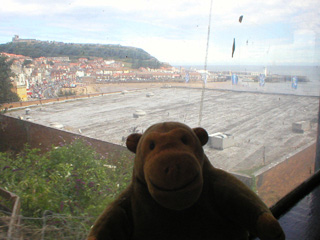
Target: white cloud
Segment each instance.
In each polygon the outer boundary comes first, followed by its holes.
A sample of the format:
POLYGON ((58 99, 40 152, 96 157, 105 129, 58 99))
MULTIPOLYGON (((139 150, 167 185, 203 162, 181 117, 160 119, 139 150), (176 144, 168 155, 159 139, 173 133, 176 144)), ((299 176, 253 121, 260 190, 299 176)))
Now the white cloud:
POLYGON ((204 62, 205 54, 205 49, 206 43, 205 39, 201 40, 182 40, 168 39, 160 37, 154 37, 146 38, 140 37, 142 38, 136 38, 123 43, 123 45, 135 46, 142 48, 148 52, 152 55, 156 57, 161 61, 168 62, 172 64, 177 63, 196 63, 194 62, 200 63, 204 62))
POLYGON ((310 31, 296 31, 294 34, 293 40, 290 44, 284 39, 275 39, 274 42, 270 42, 270 44, 266 44, 261 42, 257 45, 249 46, 241 46, 241 54, 236 56, 238 58, 247 63, 252 64, 263 62, 266 64, 276 63, 281 64, 297 63, 295 64, 303 63, 314 64, 316 63, 315 40, 315 36, 314 32, 310 31))
MULTIPOLYGON (((138 47, 142 48, 162 61, 175 62, 204 62, 210 0, 118 0, 114 1, 104 0, 7 0, 5 4, 0 5, 0 34, 3 40, 5 35, 10 41, 13 34, 18 34, 23 38, 38 38, 48 36, 53 40, 71 42, 113 43, 138 47)), ((312 51, 319 42, 314 41, 315 37, 320 34, 320 0, 245 0, 241 1, 233 0, 225 0, 223 1, 213 1, 212 14, 212 34, 209 49, 209 58, 210 62, 240 60, 252 62, 263 59, 266 61, 272 58, 284 59, 300 57, 309 61, 312 51), (231 59, 231 49, 233 36, 237 38, 237 43, 249 39, 249 46, 243 43, 237 45, 235 59, 231 59), (241 25, 238 21, 240 15, 244 16, 241 25), (304 58, 303 49, 307 52, 304 58)))
MULTIPOLYGON (((178 1, 170 0, 119 0, 115 1, 97 0, 71 0, 67 1, 61 0, 50 1, 46 0, 6 0, 6 4, 0 5, 0 12, 10 14, 15 14, 31 16, 38 15, 51 15, 64 13, 68 15, 75 14, 79 11, 90 10, 96 9, 98 14, 104 10, 114 10, 120 13, 127 14, 129 18, 133 16, 139 21, 146 21, 163 24, 174 19, 184 19, 189 22, 200 18, 207 20, 209 12, 210 0, 199 1, 197 0, 182 0, 178 1)), ((271 1, 259 0, 245 0, 241 1, 233 0, 226 0, 222 1, 213 1, 212 14, 218 25, 231 25, 237 22, 237 18, 241 15, 244 15, 244 24, 258 24, 283 20, 292 14, 297 12, 302 13, 307 10, 309 20, 317 19, 316 14, 319 15, 320 3, 316 0, 308 0, 304 1, 296 0, 275 0, 271 1)))
POLYGON ((10 0, 5 2, 7 3, 5 4, 0 4, 0 12, 11 14, 11 13, 18 14, 27 14, 31 15, 37 12, 40 12, 42 8, 41 5, 33 3, 30 3, 22 4, 16 1, 10 0))

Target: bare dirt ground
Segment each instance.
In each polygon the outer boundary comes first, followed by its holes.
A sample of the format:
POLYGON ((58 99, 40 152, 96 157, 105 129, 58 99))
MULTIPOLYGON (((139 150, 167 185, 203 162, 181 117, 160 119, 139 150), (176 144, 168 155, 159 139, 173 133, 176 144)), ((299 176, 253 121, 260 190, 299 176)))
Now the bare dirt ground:
MULTIPOLYGON (((203 84, 200 82, 187 83, 181 82, 171 82, 167 83, 112 83, 92 84, 88 84, 85 86, 76 86, 78 87, 71 89, 75 91, 77 95, 89 94, 93 93, 106 92, 116 92, 125 90, 129 90, 144 89, 151 88, 168 86, 175 87, 175 86, 179 87, 198 88, 202 88, 203 84)), ((206 88, 215 89, 229 89, 233 86, 230 86, 230 82, 210 82, 206 84, 206 88)))
MULTIPOLYGON (((291 89, 291 82, 266 83, 264 87, 260 87, 258 82, 240 82, 236 85, 232 85, 230 81, 224 82, 210 82, 206 83, 205 88, 208 89, 215 89, 237 91, 254 92, 265 93, 286 94, 290 94, 302 96, 320 96, 320 87, 319 83, 300 83, 298 89, 291 89)), ((150 88, 168 86, 176 87, 197 88, 202 88, 204 87, 202 82, 198 81, 199 82, 191 82, 187 83, 183 82, 145 83, 113 83, 91 84, 84 86, 80 86, 74 89, 79 95, 95 93, 115 92, 119 91, 150 88)))

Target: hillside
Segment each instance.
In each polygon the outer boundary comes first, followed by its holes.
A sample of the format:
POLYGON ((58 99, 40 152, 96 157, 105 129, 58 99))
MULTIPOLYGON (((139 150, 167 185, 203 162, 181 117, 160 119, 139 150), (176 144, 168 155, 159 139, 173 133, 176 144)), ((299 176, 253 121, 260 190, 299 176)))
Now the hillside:
POLYGON ((138 48, 121 46, 122 45, 115 45, 107 44, 109 45, 95 44, 85 44, 63 43, 51 42, 37 41, 35 42, 11 42, 4 44, 0 44, 0 52, 4 52, 33 57, 31 58, 46 57, 55 57, 68 56, 72 60, 84 57, 86 58, 101 57, 105 59, 110 59, 119 60, 128 63, 128 66, 132 68, 146 67, 153 68, 158 68, 165 65, 159 61, 148 53, 142 49, 138 48))

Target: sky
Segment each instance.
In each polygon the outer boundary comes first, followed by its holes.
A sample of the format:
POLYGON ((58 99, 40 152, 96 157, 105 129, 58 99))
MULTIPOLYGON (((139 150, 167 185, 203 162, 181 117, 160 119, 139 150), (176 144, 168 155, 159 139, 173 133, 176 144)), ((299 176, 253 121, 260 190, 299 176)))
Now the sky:
POLYGON ((12 36, 17 35, 23 39, 32 39, 70 43, 84 43, 117 44, 142 48, 160 61, 175 65, 205 65, 207 55, 207 65, 214 65, 320 65, 320 0, 213 0, 210 19, 210 8, 211 0, 84 0, 6 0, 0 7, 0 45, 12 41, 12 36), (233 58, 231 57, 233 38, 236 46, 233 58), (244 18, 240 24, 239 20, 241 14, 244 18), (208 41, 208 28, 210 32, 208 41))

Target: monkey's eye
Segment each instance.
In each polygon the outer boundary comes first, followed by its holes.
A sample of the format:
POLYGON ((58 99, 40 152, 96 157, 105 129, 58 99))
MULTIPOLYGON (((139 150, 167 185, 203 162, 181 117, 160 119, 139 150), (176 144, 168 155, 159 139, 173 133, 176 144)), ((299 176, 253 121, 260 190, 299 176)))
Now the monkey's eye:
POLYGON ((150 150, 153 150, 155 148, 155 144, 152 140, 149 145, 150 150))
POLYGON ((189 143, 188 138, 187 136, 182 136, 181 140, 183 144, 187 145, 189 143))

